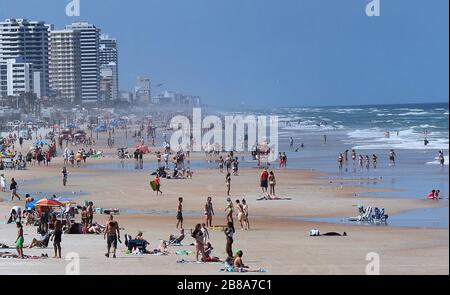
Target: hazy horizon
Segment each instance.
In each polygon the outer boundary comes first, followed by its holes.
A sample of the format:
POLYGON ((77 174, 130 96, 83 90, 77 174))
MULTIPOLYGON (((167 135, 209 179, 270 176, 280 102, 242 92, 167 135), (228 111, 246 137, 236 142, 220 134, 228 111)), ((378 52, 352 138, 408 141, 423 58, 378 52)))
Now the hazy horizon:
POLYGON ((188 2, 177 0, 124 1, 116 0, 81 0, 81 17, 67 17, 64 6, 70 1, 52 0, 1 0, 0 5, 0 18, 23 18, 46 21, 59 29, 72 22, 87 21, 101 28, 102 33, 118 39, 120 90, 133 91, 136 77, 141 75, 151 77, 154 94, 166 89, 201 96, 204 103, 216 107, 262 106, 268 108, 274 107, 359 105, 448 102, 449 93, 448 82, 448 0, 437 0, 432 3, 418 0, 381 1, 381 17, 369 17, 365 16, 365 6, 369 1, 287 0, 280 3, 272 0, 224 1, 193 0, 188 2), (154 85, 165 84, 159 88, 154 85))

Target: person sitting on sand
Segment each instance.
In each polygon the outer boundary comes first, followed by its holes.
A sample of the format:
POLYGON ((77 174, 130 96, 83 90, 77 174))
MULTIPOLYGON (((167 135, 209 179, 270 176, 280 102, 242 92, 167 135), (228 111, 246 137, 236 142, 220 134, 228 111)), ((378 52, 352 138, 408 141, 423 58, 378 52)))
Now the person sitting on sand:
POLYGON ((93 222, 88 229, 88 233, 95 234, 99 234, 103 232, 104 229, 105 228, 96 222, 93 222))
POLYGON ((212 250, 214 249, 211 244, 211 243, 207 242, 205 246, 205 255, 202 260, 204 262, 222 262, 219 257, 216 257, 212 256, 212 250))
POLYGON ((433 189, 432 191, 428 193, 427 198, 428 199, 435 200, 436 198, 436 190, 433 189))
POLYGON ((185 233, 184 229, 181 229, 180 231, 180 235, 176 236, 172 234, 169 237, 169 243, 170 245, 177 244, 181 244, 185 237, 185 233))
POLYGON ((242 257, 243 255, 243 251, 239 250, 235 255, 233 263, 234 271, 239 272, 259 272, 262 270, 260 269, 251 269, 243 263, 242 257))
POLYGON ((34 237, 32 241, 30 244, 27 248, 31 249, 31 248, 35 247, 40 248, 47 248, 51 237, 52 233, 48 232, 44 236, 43 235, 41 240, 39 240, 35 238, 34 237))

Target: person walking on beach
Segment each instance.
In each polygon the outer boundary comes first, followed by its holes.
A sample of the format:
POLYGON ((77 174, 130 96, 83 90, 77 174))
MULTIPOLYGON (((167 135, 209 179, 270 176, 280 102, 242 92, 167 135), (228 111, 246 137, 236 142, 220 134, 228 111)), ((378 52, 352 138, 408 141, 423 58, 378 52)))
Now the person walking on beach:
POLYGON ((237 214, 237 218, 240 224, 241 228, 241 230, 244 230, 244 224, 246 221, 246 217, 244 213, 243 206, 240 202, 239 200, 234 201, 236 202, 237 214))
POLYGON ((222 156, 220 156, 218 162, 219 162, 218 165, 220 173, 223 173, 224 165, 224 160, 222 156))
POLYGON ((183 228, 183 215, 182 213, 183 209, 182 205, 183 199, 181 196, 178 200, 177 213, 177 222, 176 227, 178 230, 179 226, 181 228, 183 228))
POLYGON ((438 155, 438 159, 441 166, 444 167, 445 163, 445 158, 442 150, 439 150, 438 155))
POLYGON ((394 150, 395 149, 391 149, 389 155, 390 164, 388 165, 392 166, 391 165, 395 167, 396 165, 396 154, 394 150))
POLYGON ((156 194, 158 197, 159 192, 162 196, 162 191, 160 189, 161 186, 159 174, 156 174, 155 179, 154 178, 155 188, 156 194))
POLYGON ((250 228, 249 217, 249 213, 248 206, 245 199, 242 199, 241 203, 242 203, 243 212, 245 216, 245 218, 244 229, 249 230, 250 228))
POLYGON ((15 196, 16 197, 17 197, 20 202, 20 198, 21 199, 17 192, 18 185, 14 178, 13 179, 12 177, 10 186, 11 196, 11 201, 13 201, 15 196))
POLYGON ((5 178, 4 174, 1 174, 0 177, 0 191, 5 192, 6 192, 7 182, 6 178, 5 178))
POLYGON ((344 158, 342 152, 340 155, 339 153, 338 159, 339 171, 341 171, 342 173, 343 165, 344 158))
POLYGON ((292 137, 290 137, 290 148, 292 149, 294 145, 294 141, 292 137))
POLYGON ((205 256, 204 249, 204 239, 200 224, 197 224, 194 230, 191 229, 191 236, 195 239, 196 253, 196 261, 199 261, 199 255, 201 252, 201 255, 202 261, 205 256))
POLYGON ((60 220, 56 220, 54 223, 54 230, 52 236, 50 240, 53 241, 54 249, 54 257, 52 258, 61 258, 61 251, 62 231, 62 225, 60 220))
POLYGON ((262 190, 263 193, 267 193, 268 183, 268 177, 269 175, 266 168, 265 167, 260 176, 260 186, 262 190))
POLYGON ((214 215, 214 211, 212 202, 212 198, 210 197, 208 197, 205 206, 205 211, 204 211, 206 222, 206 226, 212 227, 212 216, 214 215))
POLYGON ((232 222, 233 224, 233 216, 234 208, 233 204, 231 200, 231 198, 227 198, 227 205, 224 211, 228 214, 226 216, 227 222, 232 222))
POLYGON ((228 257, 232 258, 233 256, 232 245, 234 241, 233 238, 233 236, 235 232, 235 230, 233 222, 228 222, 227 226, 224 231, 226 238, 226 252, 228 256, 228 257))
POLYGON ((16 222, 16 226, 18 229, 18 235, 15 242, 18 255, 18 258, 23 259, 24 257, 23 252, 24 238, 23 231, 23 227, 21 222, 16 222))
POLYGON ((363 170, 364 159, 362 155, 360 155, 358 156, 359 160, 359 166, 360 170, 363 170))
POLYGON ((68 173, 67 170, 68 169, 64 166, 62 169, 61 174, 62 172, 62 178, 63 186, 66 186, 68 173))
POLYGON ((324 144, 328 143, 327 142, 327 136, 325 133, 323 136, 324 144))
POLYGON ((274 196, 275 194, 275 190, 276 180, 273 171, 270 171, 268 179, 269 185, 269 195, 274 196))
POLYGON ((116 258, 117 240, 121 243, 120 238, 120 234, 118 222, 113 220, 113 215, 110 215, 109 218, 108 222, 107 222, 104 234, 104 240, 107 236, 107 253, 105 253, 105 255, 108 259, 110 253, 111 245, 113 248, 113 258, 116 258))
POLYGON ((226 183, 227 195, 228 196, 230 195, 231 185, 231 174, 228 172, 226 176, 226 180, 225 178, 226 183))
POLYGON ((376 169, 377 169, 377 164, 378 158, 374 153, 372 156, 372 160, 373 168, 376 169))

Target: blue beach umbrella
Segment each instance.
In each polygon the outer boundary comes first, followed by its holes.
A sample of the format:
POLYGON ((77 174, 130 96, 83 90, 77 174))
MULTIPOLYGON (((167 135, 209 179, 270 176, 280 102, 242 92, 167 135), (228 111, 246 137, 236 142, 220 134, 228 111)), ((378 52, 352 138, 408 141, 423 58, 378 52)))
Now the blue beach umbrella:
POLYGON ((36 145, 47 145, 48 143, 44 140, 38 140, 33 144, 36 145))

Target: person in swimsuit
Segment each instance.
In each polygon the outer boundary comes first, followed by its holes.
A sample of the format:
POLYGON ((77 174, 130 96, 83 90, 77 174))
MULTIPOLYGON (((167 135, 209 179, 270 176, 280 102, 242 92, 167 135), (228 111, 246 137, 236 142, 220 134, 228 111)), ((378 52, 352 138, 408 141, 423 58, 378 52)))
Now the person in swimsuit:
POLYGON ((68 173, 66 168, 65 166, 63 167, 61 172, 63 177, 62 182, 63 180, 63 186, 66 186, 67 181, 67 177, 68 173))
POLYGON ((110 253, 111 245, 113 248, 113 258, 116 258, 117 241, 121 242, 120 239, 120 234, 118 222, 113 220, 113 215, 110 215, 109 218, 108 223, 107 221, 106 226, 104 234, 104 240, 107 236, 107 253, 105 253, 105 255, 108 259, 110 253))
POLYGON ((271 170, 269 173, 268 181, 269 183, 269 195, 274 196, 275 194, 275 189, 276 181, 273 170, 272 172, 271 170))
POLYGON ((343 163, 344 159, 342 152, 340 155, 339 153, 338 160, 339 170, 341 171, 343 167, 343 163))
POLYGON ((251 229, 250 228, 249 217, 249 213, 248 206, 245 199, 242 199, 241 203, 242 203, 243 210, 245 217, 244 229, 247 230, 251 229))
POLYGON ((243 207, 239 200, 236 200, 237 215, 238 221, 239 221, 241 226, 241 230, 244 230, 244 224, 246 216, 245 216, 244 212, 243 207))
POLYGON ((16 197, 18 198, 19 201, 21 199, 19 195, 17 193, 17 185, 18 187, 17 183, 13 177, 11 180, 10 188, 11 192, 11 201, 13 201, 15 196, 16 197))
POLYGON ((157 197, 159 193, 162 195, 162 191, 160 189, 161 185, 160 180, 160 178, 158 174, 156 174, 156 176, 154 180, 155 184, 155 189, 157 197))
POLYGON ((231 200, 231 198, 227 198, 227 205, 224 211, 227 213, 226 218, 227 218, 227 222, 232 222, 233 224, 233 214, 234 208, 233 204, 231 200))
POLYGON ((54 231, 50 240, 53 240, 54 250, 55 255, 54 256, 53 258, 61 258, 61 248, 62 232, 62 228, 61 221, 60 220, 56 220, 54 224, 54 231))
POLYGON ((439 150, 439 154, 438 156, 439 162, 442 167, 444 167, 445 163, 445 158, 442 150, 439 150))
POLYGON ((234 226, 233 222, 228 222, 227 227, 224 231, 226 238, 226 252, 228 256, 228 257, 232 258, 233 256, 232 245, 234 241, 233 239, 233 235, 235 232, 234 226))
POLYGON ((201 252, 201 255, 202 261, 205 256, 204 249, 205 251, 204 238, 203 233, 202 233, 200 224, 197 224, 194 230, 191 229, 191 236, 195 239, 196 253, 196 261, 199 261, 199 255, 201 252))
POLYGON ((434 200, 436 199, 436 190, 433 189, 429 194, 428 192, 427 199, 434 200))
POLYGON ((390 165, 391 165, 395 166, 396 164, 395 160, 396 158, 396 154, 394 150, 395 149, 391 149, 389 155, 390 165))
POLYGON ((377 168, 377 164, 378 158, 374 153, 372 156, 372 158, 373 168, 375 169, 377 168))
POLYGON ((21 223, 22 222, 18 222, 17 221, 16 226, 18 229, 18 234, 17 238, 15 242, 18 255, 18 258, 22 259, 24 258, 23 251, 24 238, 23 235, 23 227, 21 223))
POLYGON ((265 167, 260 176, 260 186, 262 190, 263 193, 267 192, 268 183, 268 179, 269 173, 268 175, 267 168, 266 170, 265 167))
POLYGON ((210 197, 208 197, 205 205, 205 209, 204 213, 206 221, 206 226, 208 227, 212 227, 212 216, 214 215, 214 211, 212 202, 212 198, 210 197))
POLYGON ((181 228, 183 228, 183 222, 182 205, 183 199, 181 196, 178 200, 177 213, 177 222, 176 227, 178 230, 179 226, 181 228))
POLYGON ((224 164, 224 160, 222 156, 220 156, 219 159, 218 168, 219 166, 220 173, 223 173, 224 164))
POLYGON ((226 185, 227 193, 228 197, 230 195, 231 185, 231 174, 229 173, 227 173, 226 178, 226 185))

